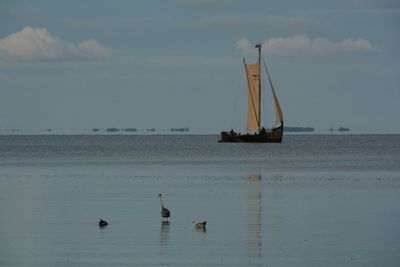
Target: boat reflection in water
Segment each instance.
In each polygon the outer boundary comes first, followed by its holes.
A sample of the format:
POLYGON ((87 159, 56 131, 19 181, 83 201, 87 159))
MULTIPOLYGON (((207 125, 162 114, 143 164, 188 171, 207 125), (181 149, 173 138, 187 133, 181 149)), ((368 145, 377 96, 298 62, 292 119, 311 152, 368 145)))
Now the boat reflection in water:
POLYGON ((248 253, 250 258, 254 257, 258 258, 262 258, 262 240, 261 236, 262 228, 262 189, 260 188, 261 184, 259 183, 262 179, 261 174, 252 174, 247 176, 247 180, 252 183, 254 183, 254 190, 252 186, 252 188, 247 194, 247 238, 246 242, 247 242, 248 253))

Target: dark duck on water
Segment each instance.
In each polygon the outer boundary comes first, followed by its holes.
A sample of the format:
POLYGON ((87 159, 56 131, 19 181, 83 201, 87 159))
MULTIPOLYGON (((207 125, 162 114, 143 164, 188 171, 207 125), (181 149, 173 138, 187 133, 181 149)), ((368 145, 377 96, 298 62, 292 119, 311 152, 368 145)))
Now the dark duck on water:
POLYGON ((98 223, 100 228, 102 228, 108 225, 108 222, 104 220, 100 219, 100 221, 98 223))

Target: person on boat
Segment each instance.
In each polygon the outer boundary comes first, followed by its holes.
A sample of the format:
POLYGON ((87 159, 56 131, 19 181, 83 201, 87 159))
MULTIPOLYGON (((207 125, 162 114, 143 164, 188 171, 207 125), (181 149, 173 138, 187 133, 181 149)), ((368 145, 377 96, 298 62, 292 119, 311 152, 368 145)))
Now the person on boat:
POLYGON ((229 135, 236 136, 237 135, 235 131, 232 129, 231 129, 229 133, 231 134, 229 135))
POLYGON ((266 132, 266 130, 263 126, 260 131, 260 134, 265 134, 266 132))

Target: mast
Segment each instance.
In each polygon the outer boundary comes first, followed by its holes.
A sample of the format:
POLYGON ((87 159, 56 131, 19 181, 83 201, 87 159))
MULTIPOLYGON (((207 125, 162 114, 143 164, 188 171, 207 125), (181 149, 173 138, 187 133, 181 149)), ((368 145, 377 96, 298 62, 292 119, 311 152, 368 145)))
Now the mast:
POLYGON ((261 45, 259 44, 255 46, 259 49, 258 61, 253 64, 248 64, 244 61, 245 68, 248 88, 248 103, 247 121, 246 130, 249 132, 260 133, 261 129, 261 117, 260 119, 261 111, 261 95, 260 74, 261 68, 260 64, 261 58, 261 45))
POLYGON ((258 64, 259 86, 259 102, 258 109, 259 107, 258 114, 258 132, 262 131, 261 130, 261 50, 262 46, 261 43, 259 43, 255 45, 256 46, 254 47, 258 49, 258 64))

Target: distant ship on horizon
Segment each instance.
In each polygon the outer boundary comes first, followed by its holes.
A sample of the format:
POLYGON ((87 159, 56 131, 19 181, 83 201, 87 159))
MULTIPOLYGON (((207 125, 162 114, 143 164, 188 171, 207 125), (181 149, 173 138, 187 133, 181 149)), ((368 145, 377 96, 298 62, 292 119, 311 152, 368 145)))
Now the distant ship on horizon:
POLYGON ((342 126, 336 130, 340 131, 338 132, 346 132, 351 130, 348 128, 346 128, 342 126))
POLYGON ((336 130, 340 132, 346 132, 350 131, 350 128, 348 128, 341 126, 340 128, 336 129, 332 128, 334 127, 332 125, 329 129, 330 132, 332 132, 336 130))

